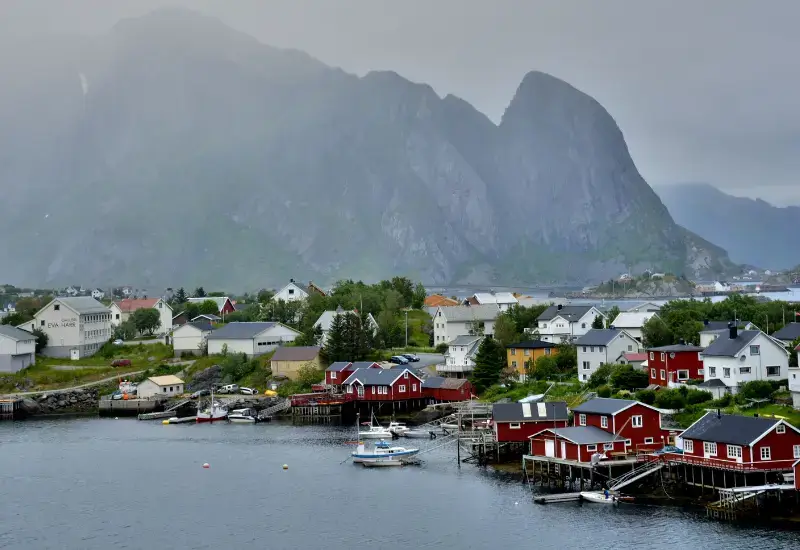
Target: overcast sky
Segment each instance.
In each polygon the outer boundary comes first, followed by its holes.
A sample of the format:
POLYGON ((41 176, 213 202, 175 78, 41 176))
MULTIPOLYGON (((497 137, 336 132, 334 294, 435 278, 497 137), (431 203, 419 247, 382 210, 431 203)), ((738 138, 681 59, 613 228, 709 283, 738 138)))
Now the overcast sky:
POLYGON ((29 35, 56 32, 103 34, 120 18, 140 15, 162 6, 186 6, 214 16, 270 45, 302 49, 325 62, 359 74, 375 69, 392 69, 410 79, 431 84, 440 95, 452 93, 466 99, 497 122, 526 71, 543 70, 565 80, 598 99, 619 122, 640 171, 651 184, 703 180, 733 194, 760 197, 777 205, 800 204, 800 64, 797 59, 800 49, 800 0, 669 0, 269 0, 0 0, 0 35, 29 35))

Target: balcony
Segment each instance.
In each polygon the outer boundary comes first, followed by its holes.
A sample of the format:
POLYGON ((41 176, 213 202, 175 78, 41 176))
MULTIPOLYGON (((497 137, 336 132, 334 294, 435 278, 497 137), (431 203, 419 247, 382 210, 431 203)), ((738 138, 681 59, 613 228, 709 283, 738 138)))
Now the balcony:
POLYGON ((474 365, 459 365, 437 364, 436 369, 437 373, 470 373, 474 370, 474 365))

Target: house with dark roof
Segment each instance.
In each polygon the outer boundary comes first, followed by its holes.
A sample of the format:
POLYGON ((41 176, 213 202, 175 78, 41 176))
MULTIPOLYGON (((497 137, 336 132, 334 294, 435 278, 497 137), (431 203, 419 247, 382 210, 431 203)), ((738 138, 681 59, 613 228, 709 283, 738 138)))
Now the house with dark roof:
POLYGON ((208 336, 212 331, 213 327, 211 323, 207 321, 200 320, 198 321, 184 324, 173 330, 171 336, 173 348, 176 357, 180 357, 184 355, 201 355, 205 349, 208 336))
POLYGON ((702 353, 704 381, 719 380, 725 385, 728 392, 736 393, 742 383, 757 380, 784 380, 788 378, 788 363, 789 353, 781 343, 759 330, 740 330, 735 326, 730 326, 727 331, 709 345, 702 353))
POLYGON ((457 378, 434 376, 429 376, 423 380, 423 394, 428 404, 448 402, 457 402, 470 400, 474 395, 474 389, 470 381, 465 378, 457 378))
POLYGON ((325 370, 325 383, 330 386, 341 386, 354 370, 361 368, 382 368, 377 362, 334 362, 325 370))
POLYGON ((578 427, 591 426, 604 430, 622 437, 629 451, 635 452, 661 449, 677 435, 677 431, 663 428, 661 414, 658 409, 635 400, 604 398, 595 398, 573 408, 573 425, 578 427))
POLYGON ((467 377, 473 370, 475 366, 475 358, 483 336, 477 335, 462 335, 449 342, 448 349, 444 356, 444 363, 436 365, 437 374, 443 376, 449 376, 459 378, 467 377))
POLYGON ((647 349, 648 357, 647 361, 650 385, 656 385, 666 387, 674 387, 691 381, 704 381, 703 363, 699 355, 703 351, 702 347, 686 344, 671 345, 651 348, 647 349))
POLYGON ((243 353, 249 357, 257 356, 272 351, 282 344, 294 341, 301 333, 289 327, 277 322, 233 322, 222 326, 208 335, 208 354, 221 354, 224 348, 228 353, 243 353))
POLYGON ((422 402, 423 394, 422 386, 423 380, 409 369, 390 369, 358 368, 352 372, 344 382, 345 394, 348 400, 373 402, 378 401, 391 402, 418 399, 422 402))
POLYGON ((527 442, 531 436, 536 434, 547 428, 565 428, 568 424, 568 412, 566 402, 555 402, 495 403, 492 407, 492 423, 496 442, 527 442))
MULTIPOLYGON (((699 334, 700 340, 699 345, 704 348, 708 347, 711 343, 724 333, 727 333, 730 321, 717 321, 703 320, 703 328, 699 334)), ((750 322, 741 320, 737 320, 735 323, 739 330, 752 330, 756 328, 754 324, 750 322)))
POLYGON ((575 341, 578 358, 578 373, 580 381, 587 382, 593 373, 603 364, 614 364, 618 357, 623 353, 639 352, 641 344, 631 335, 627 331, 619 329, 591 329, 575 341))
POLYGON ((626 442, 624 438, 593 426, 576 426, 578 427, 554 428, 548 428, 530 437, 530 451, 531 455, 557 458, 576 461, 582 463, 591 463, 594 455, 604 458, 610 458, 613 454, 622 455, 626 453, 626 442))
POLYGON ((722 414, 715 412, 709 412, 680 434, 679 444, 684 449, 681 455, 670 454, 668 459, 716 468, 734 470, 783 471, 791 470, 794 464, 800 457, 800 430, 782 419, 722 414))
POLYGON ((32 333, 9 325, 0 325, 0 372, 7 372, 14 373, 27 367, 35 364, 36 338, 32 333))
POLYGON ((302 369, 309 368, 321 370, 320 355, 321 348, 318 346, 281 346, 276 349, 270 361, 271 369, 273 376, 280 376, 288 378, 292 380, 297 380, 302 369))
POLYGON ((494 334, 494 323, 501 310, 497 304, 471 305, 467 301, 467 305, 453 306, 439 306, 433 316, 434 345, 448 344, 460 336, 475 335, 475 327, 482 327, 484 335, 490 336, 494 334))
POLYGON ((535 365, 536 360, 541 357, 555 355, 558 353, 558 348, 556 343, 539 340, 533 340, 529 341, 521 342, 511 344, 506 347, 507 364, 508 368, 516 371, 520 380, 524 381, 526 377, 529 363, 532 370, 535 365))
POLYGON ((594 306, 584 305, 551 305, 537 319, 537 329, 541 340, 554 343, 571 342, 587 333, 591 328, 596 316, 605 319, 604 314, 594 306))
POLYGON ((776 339, 782 342, 786 347, 790 347, 793 342, 800 337, 800 322, 792 322, 785 325, 779 330, 774 332, 771 336, 776 339))

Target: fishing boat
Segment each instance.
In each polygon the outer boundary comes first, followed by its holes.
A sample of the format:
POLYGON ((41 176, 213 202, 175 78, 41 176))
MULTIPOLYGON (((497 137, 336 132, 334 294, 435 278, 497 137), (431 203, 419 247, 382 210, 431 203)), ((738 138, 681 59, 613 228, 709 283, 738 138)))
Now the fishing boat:
POLYGON ((246 408, 242 409, 236 409, 231 412, 228 416, 228 420, 232 423, 254 423, 258 422, 258 418, 257 413, 254 409, 250 408, 246 408))
POLYGON ((358 434, 358 439, 391 439, 393 436, 392 432, 387 428, 382 427, 373 416, 372 422, 361 423, 367 428, 363 430, 359 429, 358 434))
POLYGON ((228 417, 228 408, 214 400, 214 394, 212 388, 209 404, 209 406, 202 410, 198 410, 196 417, 196 423, 211 423, 224 420, 228 417))
POLYGON ((398 436, 404 436, 410 431, 409 427, 404 424, 406 423, 391 421, 387 429, 392 433, 398 436))
POLYGON ((365 466, 400 466, 413 462, 420 449, 391 446, 388 442, 382 440, 374 445, 374 449, 368 450, 363 443, 359 443, 357 450, 352 453, 353 462, 361 464, 365 466))

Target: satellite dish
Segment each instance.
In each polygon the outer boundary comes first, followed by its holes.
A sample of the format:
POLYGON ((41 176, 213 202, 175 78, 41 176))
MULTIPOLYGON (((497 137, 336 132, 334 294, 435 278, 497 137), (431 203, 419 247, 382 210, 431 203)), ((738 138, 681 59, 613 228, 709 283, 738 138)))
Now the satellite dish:
POLYGON ((670 354, 670 358, 673 359, 675 358, 675 353, 673 352, 671 353, 670 354))
POLYGON ((744 355, 745 354, 741 355, 739 359, 740 359, 741 362, 744 362, 746 360, 746 356, 744 355))

